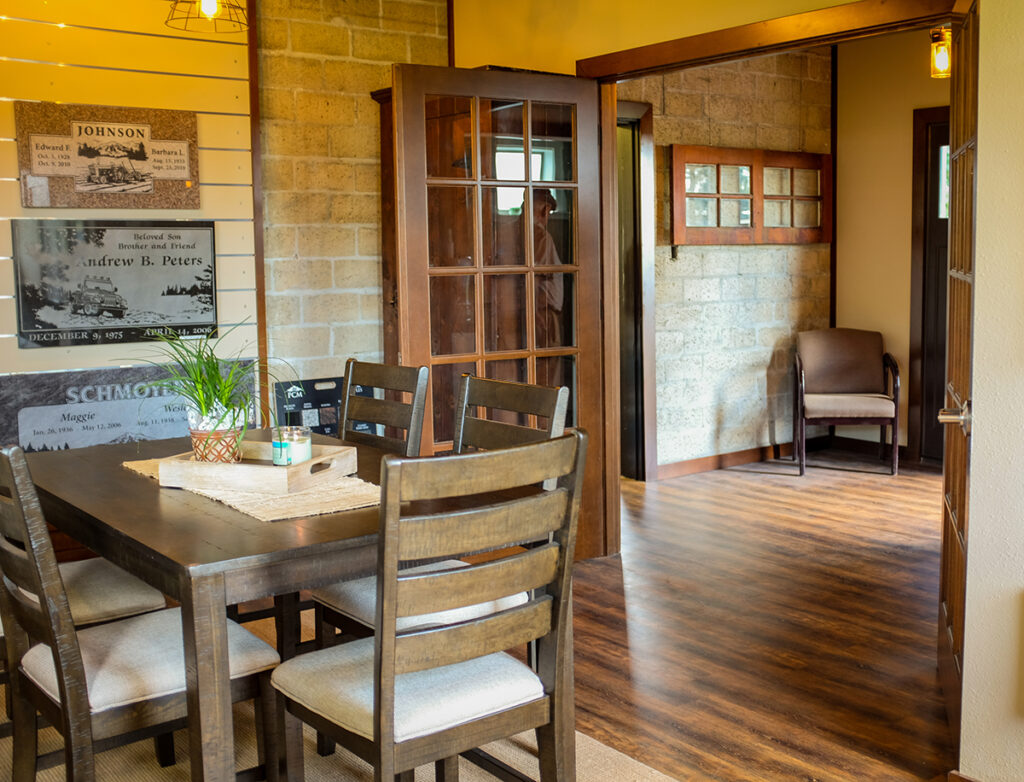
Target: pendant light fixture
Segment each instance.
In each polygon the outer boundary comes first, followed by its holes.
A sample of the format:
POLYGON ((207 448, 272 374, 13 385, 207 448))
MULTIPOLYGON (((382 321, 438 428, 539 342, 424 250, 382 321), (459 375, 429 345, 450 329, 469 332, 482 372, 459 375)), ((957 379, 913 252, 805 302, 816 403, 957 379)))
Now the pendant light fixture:
POLYGON ((172 0, 170 10, 166 20, 166 25, 171 28, 200 33, 232 33, 245 31, 248 26, 245 4, 246 0, 172 0))
POLYGON ((949 27, 932 28, 930 33, 931 39, 930 74, 932 78, 949 78, 951 73, 951 41, 952 33, 949 27))

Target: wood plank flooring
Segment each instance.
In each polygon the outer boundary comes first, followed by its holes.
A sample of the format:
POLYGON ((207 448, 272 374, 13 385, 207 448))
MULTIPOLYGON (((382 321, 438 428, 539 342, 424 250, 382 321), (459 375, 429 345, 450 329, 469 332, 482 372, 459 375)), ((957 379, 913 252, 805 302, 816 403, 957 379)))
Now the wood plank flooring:
POLYGON ((646 484, 623 480, 622 555, 578 563, 575 580, 577 729, 679 780, 770 781, 931 780, 953 768, 953 755, 937 680, 935 646, 938 583, 941 475, 906 464, 896 478, 870 457, 816 452, 803 479, 790 461, 769 462, 646 484))

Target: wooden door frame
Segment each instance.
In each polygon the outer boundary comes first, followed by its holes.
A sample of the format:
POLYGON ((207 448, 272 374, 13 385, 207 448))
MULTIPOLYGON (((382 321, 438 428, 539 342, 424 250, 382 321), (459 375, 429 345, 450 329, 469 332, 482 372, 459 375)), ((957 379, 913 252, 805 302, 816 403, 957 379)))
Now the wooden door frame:
POLYGON ((924 305, 925 237, 926 207, 927 202, 928 136, 928 126, 944 121, 948 123, 950 106, 946 105, 914 110, 913 119, 912 204, 911 261, 911 292, 908 381, 908 429, 907 456, 913 460, 920 459, 923 422, 922 418, 924 326, 923 321, 924 305))

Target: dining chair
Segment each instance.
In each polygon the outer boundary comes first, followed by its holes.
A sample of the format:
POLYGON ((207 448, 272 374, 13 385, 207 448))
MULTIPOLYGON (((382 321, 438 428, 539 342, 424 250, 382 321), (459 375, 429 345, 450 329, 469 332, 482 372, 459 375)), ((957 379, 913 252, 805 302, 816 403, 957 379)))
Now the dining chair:
POLYGON ((804 475, 806 468, 806 429, 808 425, 878 425, 880 429, 880 456, 884 457, 886 428, 891 427, 891 475, 898 474, 900 381, 898 364, 891 354, 884 351, 882 333, 848 328, 829 328, 798 333, 796 342, 793 429, 794 458, 798 461, 800 475, 804 475))
POLYGON ((541 782, 574 778, 574 745, 570 585, 586 445, 586 433, 576 430, 557 439, 501 449, 423 459, 383 458, 374 636, 299 655, 281 664, 271 678, 286 708, 278 733, 293 729, 297 717, 375 766, 375 780, 411 780, 414 767, 434 762, 438 781, 457 779, 458 754, 525 730, 537 730, 541 782), (403 563, 442 558, 460 558, 484 550, 502 549, 536 543, 504 558, 444 571, 412 572, 403 563), (522 593, 530 595, 525 603, 468 620, 442 618, 445 612, 522 593), (536 670, 505 651, 537 640, 540 660, 536 670), (434 625, 403 628, 402 619, 427 615, 438 617, 434 625), (548 479, 557 482, 550 492, 538 489, 548 479))
POLYGON ((427 388, 428 370, 426 366, 410 367, 363 362, 350 358, 346 361, 339 438, 352 442, 371 445, 391 453, 412 456, 419 455, 427 388), (356 394, 357 388, 381 391, 381 397, 356 394), (398 430, 405 433, 400 437, 398 430))
MULTIPOLYGON (((62 734, 64 741, 63 757, 69 782, 85 782, 95 779, 94 752, 172 731, 186 725, 186 678, 181 610, 176 607, 76 629, 68 595, 24 455, 19 446, 0 448, 0 613, 4 624, 13 717, 13 782, 30 782, 47 763, 38 756, 37 713, 62 734)), ((234 623, 228 623, 228 651, 233 700, 257 698, 257 714, 262 716, 262 743, 267 779, 277 780, 280 756, 275 730, 276 697, 268 679, 279 658, 275 649, 234 623)))
MULTIPOLYGON (((461 377, 455 412, 454 452, 500 448, 559 437, 564 431, 568 394, 568 387, 551 387, 481 378, 465 373, 461 377)), ((312 591, 315 613, 315 647, 321 648, 339 640, 370 636, 376 611, 376 584, 374 576, 335 583, 312 591), (335 629, 342 631, 340 639, 334 637, 335 629)), ((495 601, 486 601, 465 607, 440 618, 448 621, 472 619, 488 613, 493 613, 526 601, 526 594, 514 594, 495 601)), ((447 559, 408 569, 412 573, 465 567, 465 563, 456 559, 447 559)), ((436 616, 403 617, 400 623, 403 628, 436 623, 436 616)), ((329 755, 334 747, 322 736, 318 736, 318 752, 329 755)))

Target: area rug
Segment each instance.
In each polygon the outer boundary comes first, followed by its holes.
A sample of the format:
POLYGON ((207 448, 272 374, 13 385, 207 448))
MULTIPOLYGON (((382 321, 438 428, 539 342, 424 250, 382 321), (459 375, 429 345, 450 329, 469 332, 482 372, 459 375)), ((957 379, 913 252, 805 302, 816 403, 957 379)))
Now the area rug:
MULTIPOLYGON (((186 733, 180 730, 175 737, 177 764, 168 768, 160 768, 155 759, 152 741, 147 740, 96 755, 96 782, 187 782, 190 778, 186 733)), ((577 782, 672 782, 672 778, 660 773, 597 741, 576 732, 577 782)), ((340 749, 328 757, 320 757, 315 751, 315 733, 307 727, 304 733, 305 753, 305 781, 310 782, 373 782, 372 770, 360 760, 340 749)), ((535 780, 539 779, 534 733, 529 732, 485 747, 487 751, 535 780)), ((255 764, 254 722, 251 703, 235 705, 236 757, 240 768, 255 764)), ((460 772, 461 782, 492 782, 495 778, 462 758, 460 772)), ((11 779, 12 739, 0 739, 0 780, 11 779)), ((59 735, 50 727, 40 732, 40 751, 44 752, 62 747, 59 735)), ((65 775, 63 764, 39 773, 36 782, 63 782, 65 775)), ((434 778, 432 767, 424 767, 416 771, 416 782, 431 782, 434 778)))

